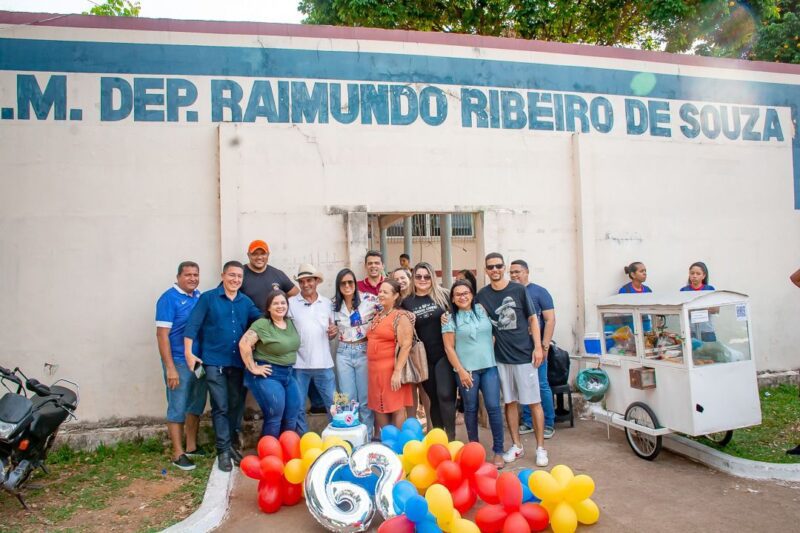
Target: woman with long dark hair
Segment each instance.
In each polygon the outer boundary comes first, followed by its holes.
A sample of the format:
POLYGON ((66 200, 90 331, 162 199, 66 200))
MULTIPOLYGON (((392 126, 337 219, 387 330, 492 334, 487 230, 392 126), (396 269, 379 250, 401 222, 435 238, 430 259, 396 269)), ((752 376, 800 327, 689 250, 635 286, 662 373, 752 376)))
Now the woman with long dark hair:
POLYGON ((712 291, 716 289, 710 284, 708 268, 704 262, 694 262, 689 268, 687 284, 679 290, 682 291, 712 291))
POLYGON ((368 438, 372 438, 374 425, 374 416, 368 405, 368 386, 369 376, 367 360, 367 334, 378 307, 378 299, 373 294, 358 292, 356 277, 352 270, 345 268, 338 272, 335 283, 335 296, 333 300, 334 318, 338 331, 339 344, 336 353, 336 371, 339 391, 359 403, 359 411, 360 419, 367 427, 368 438))
POLYGON ((449 310, 448 293, 436 282, 435 271, 429 263, 421 262, 413 268, 413 295, 403 300, 402 307, 416 315, 415 329, 419 338, 424 344, 428 361, 429 375, 423 386, 430 400, 429 427, 444 428, 450 440, 455 440, 456 392, 456 383, 453 368, 447 358, 441 333, 441 316, 449 310))
POLYGON ((293 365, 296 361, 300 338, 291 318, 287 318, 288 302, 286 294, 280 290, 274 290, 267 295, 264 317, 255 321, 245 333, 239 343, 240 353, 246 369, 244 382, 261 409, 264 419, 261 435, 270 435, 278 438, 283 431, 295 429, 301 405, 300 392, 294 377, 293 365))

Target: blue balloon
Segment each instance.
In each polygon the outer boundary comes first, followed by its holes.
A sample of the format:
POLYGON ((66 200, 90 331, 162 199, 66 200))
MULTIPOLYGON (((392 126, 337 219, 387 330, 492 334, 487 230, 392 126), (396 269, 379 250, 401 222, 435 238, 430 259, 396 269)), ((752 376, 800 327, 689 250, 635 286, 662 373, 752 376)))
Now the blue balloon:
POLYGON ((417 418, 409 418, 405 420, 402 426, 402 430, 408 430, 416 438, 413 440, 422 440, 424 435, 422 425, 417 418))
POLYGON ((399 429, 395 426, 390 424, 386 424, 381 430, 380 435, 381 442, 385 443, 388 441, 396 441, 400 433, 399 429))
POLYGON ((388 446, 398 455, 402 455, 404 446, 405 443, 404 443, 399 440, 395 441, 391 441, 391 444, 387 443, 385 444, 388 446))
POLYGON ((331 477, 331 481, 343 481, 350 482, 363 488, 372 496, 374 496, 379 476, 372 474, 368 476, 362 477, 355 476, 348 466, 343 466, 336 469, 331 477))
POLYGON ((523 485, 528 485, 529 479, 532 474, 534 470, 532 469, 524 469, 520 471, 519 471, 517 475, 519 479, 523 485))
POLYGON ((407 502, 412 497, 419 494, 416 488, 409 480, 401 480, 394 485, 392 492, 395 510, 399 515, 405 512, 407 502))
POLYGON ((409 498, 406 503, 405 512, 407 518, 419 526, 419 523, 425 520, 428 514, 428 503, 423 497, 417 494, 409 498))
POLYGON ((517 473, 518 478, 521 482, 523 490, 523 503, 531 502, 535 503, 539 503, 540 501, 532 492, 529 487, 529 479, 533 472, 533 469, 524 469, 517 473))
POLYGON ((427 519, 420 523, 416 523, 416 533, 440 533, 443 531, 438 526, 436 521, 427 519))
POLYGON ((404 429, 404 430, 400 432, 397 438, 397 442, 401 444, 401 451, 407 442, 415 440, 422 440, 416 436, 414 433, 408 430, 404 429))
POLYGON ((385 440, 383 440, 380 442, 394 451, 396 446, 397 446, 397 442, 393 439, 389 439, 385 440))
POLYGON ((524 484, 522 486, 522 499, 523 503, 531 502, 533 500, 534 496, 530 489, 529 489, 528 485, 524 484))

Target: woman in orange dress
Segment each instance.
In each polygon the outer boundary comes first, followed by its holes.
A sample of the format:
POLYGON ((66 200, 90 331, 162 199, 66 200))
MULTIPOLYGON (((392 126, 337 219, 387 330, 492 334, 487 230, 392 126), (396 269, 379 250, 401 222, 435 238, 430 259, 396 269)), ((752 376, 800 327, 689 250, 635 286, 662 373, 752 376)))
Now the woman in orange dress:
POLYGON ((384 426, 391 423, 400 428, 406 417, 406 407, 412 405, 411 385, 400 383, 401 370, 407 361, 412 340, 413 325, 408 312, 398 308, 401 290, 397 281, 387 279, 380 286, 378 298, 383 310, 374 318, 367 336, 368 388, 368 406, 375 414, 376 433, 384 426), (400 347, 398 355, 395 356, 397 346, 400 347))

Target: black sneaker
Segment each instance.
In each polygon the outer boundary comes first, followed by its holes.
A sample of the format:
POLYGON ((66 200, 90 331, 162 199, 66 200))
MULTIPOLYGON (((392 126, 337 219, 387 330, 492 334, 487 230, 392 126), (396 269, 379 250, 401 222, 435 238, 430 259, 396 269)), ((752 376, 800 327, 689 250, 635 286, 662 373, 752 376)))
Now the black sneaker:
POLYGON ((239 466, 243 458, 243 457, 239 450, 236 449, 232 447, 230 450, 230 455, 234 465, 239 466))
POLYGON ((206 457, 207 455, 205 451, 203 449, 197 448, 196 450, 190 451, 186 451, 185 454, 186 455, 190 457, 206 457))
POLYGON ((786 454, 793 455, 800 455, 800 445, 799 445, 794 448, 786 451, 786 454))
POLYGON ((232 468, 231 456, 230 452, 223 452, 217 455, 217 459, 218 467, 221 471, 226 472, 231 472, 232 468))
POLYGON ((185 471, 189 471, 195 469, 196 467, 193 461, 184 453, 179 456, 176 460, 172 461, 172 465, 180 469, 185 471))

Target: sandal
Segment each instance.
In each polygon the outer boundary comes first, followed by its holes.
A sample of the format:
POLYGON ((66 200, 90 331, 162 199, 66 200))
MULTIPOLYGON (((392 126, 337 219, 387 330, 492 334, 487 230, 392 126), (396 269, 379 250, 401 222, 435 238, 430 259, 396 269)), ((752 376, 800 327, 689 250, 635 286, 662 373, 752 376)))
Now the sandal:
POLYGON ((492 462, 498 469, 502 469, 505 465, 505 462, 501 454, 495 454, 492 462))

